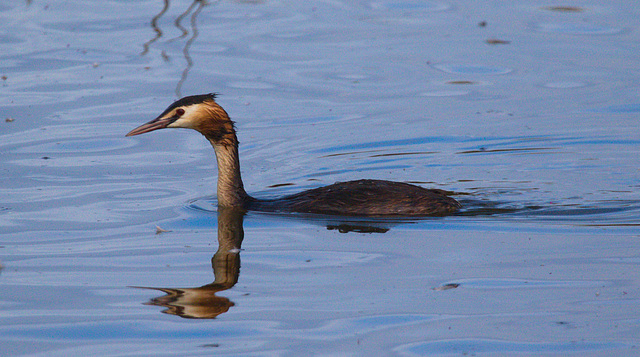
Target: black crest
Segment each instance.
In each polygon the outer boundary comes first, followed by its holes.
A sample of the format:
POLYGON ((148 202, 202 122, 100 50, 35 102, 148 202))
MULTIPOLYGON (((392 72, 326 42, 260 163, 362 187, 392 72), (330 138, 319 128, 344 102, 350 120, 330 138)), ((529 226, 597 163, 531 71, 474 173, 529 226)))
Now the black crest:
POLYGON ((166 108, 160 116, 161 117, 165 115, 174 109, 179 107, 192 105, 199 104, 205 101, 210 100, 215 100, 217 93, 208 93, 210 94, 205 94, 189 96, 184 97, 176 101, 166 108))

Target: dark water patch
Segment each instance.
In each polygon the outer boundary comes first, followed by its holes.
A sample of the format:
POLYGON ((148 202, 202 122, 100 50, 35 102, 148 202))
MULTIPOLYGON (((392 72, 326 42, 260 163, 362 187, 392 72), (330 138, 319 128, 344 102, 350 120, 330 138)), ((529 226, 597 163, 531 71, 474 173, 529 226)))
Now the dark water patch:
POLYGON ((640 112, 640 103, 635 103, 631 104, 625 104, 609 106, 605 107, 601 109, 595 109, 592 111, 597 112, 620 113, 635 113, 640 112))
POLYGON ((492 216, 510 214, 521 212, 525 210, 531 212, 541 207, 535 206, 526 207, 518 206, 511 202, 478 200, 472 199, 457 199, 462 205, 462 209, 455 214, 458 216, 466 216, 475 217, 492 216))
POLYGON ((521 219, 527 221, 550 221, 582 226, 637 226, 640 219, 640 201, 628 200, 601 201, 596 203, 582 204, 538 204, 519 202, 495 201, 468 199, 463 198, 458 200, 464 207, 455 215, 467 217, 492 217, 514 219, 521 219))
POLYGON ((609 201, 595 204, 567 205, 563 206, 540 209, 533 214, 543 220, 549 220, 557 222, 566 222, 569 224, 580 226, 619 227, 629 227, 640 226, 640 201, 629 201, 607 202, 609 201))
MULTIPOLYGON (((1 34, 0 35, 0 44, 17 44, 25 42, 25 40, 20 37, 11 34, 5 33, 1 34)), ((0 68, 5 68, 6 64, 6 63, 2 65, 0 65, 0 68)), ((4 11, 1 8, 0 11, 4 11)))

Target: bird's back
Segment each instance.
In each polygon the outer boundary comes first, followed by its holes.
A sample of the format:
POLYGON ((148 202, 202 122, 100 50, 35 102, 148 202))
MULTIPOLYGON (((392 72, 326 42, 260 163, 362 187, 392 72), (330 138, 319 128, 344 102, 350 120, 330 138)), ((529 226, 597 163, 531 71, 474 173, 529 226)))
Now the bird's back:
POLYGON ((331 185, 310 190, 273 200, 263 201, 258 200, 251 203, 248 208, 258 210, 281 211, 335 215, 368 216, 439 216, 453 213, 461 207, 457 201, 449 197, 441 190, 427 189, 411 184, 381 180, 356 180, 358 181, 340 182, 331 185))

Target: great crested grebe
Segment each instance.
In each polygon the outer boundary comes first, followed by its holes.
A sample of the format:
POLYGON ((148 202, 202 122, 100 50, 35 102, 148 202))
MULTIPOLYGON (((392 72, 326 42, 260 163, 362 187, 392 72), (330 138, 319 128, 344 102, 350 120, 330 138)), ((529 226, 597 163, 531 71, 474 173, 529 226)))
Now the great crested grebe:
POLYGON ((426 189, 412 184, 380 180, 361 180, 337 183, 327 186, 309 190, 280 198, 267 200, 253 198, 245 192, 241 177, 238 150, 238 142, 234 125, 225 110, 215 102, 216 94, 205 94, 184 97, 170 105, 157 118, 130 131, 126 136, 133 136, 164 128, 187 128, 196 130, 209 140, 215 151, 218 168, 217 198, 219 206, 232 207, 241 207, 248 210, 276 212, 292 212, 352 216, 442 216, 457 211, 461 206, 455 199, 448 197, 444 191, 435 189, 426 189))

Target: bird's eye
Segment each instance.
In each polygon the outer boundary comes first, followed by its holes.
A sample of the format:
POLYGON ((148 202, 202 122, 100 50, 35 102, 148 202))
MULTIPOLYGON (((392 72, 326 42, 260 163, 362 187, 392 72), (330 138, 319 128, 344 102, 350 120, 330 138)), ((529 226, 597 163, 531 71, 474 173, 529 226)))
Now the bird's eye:
POLYGON ((185 112, 185 110, 181 108, 177 108, 179 109, 176 109, 176 115, 178 116, 182 116, 185 112))

